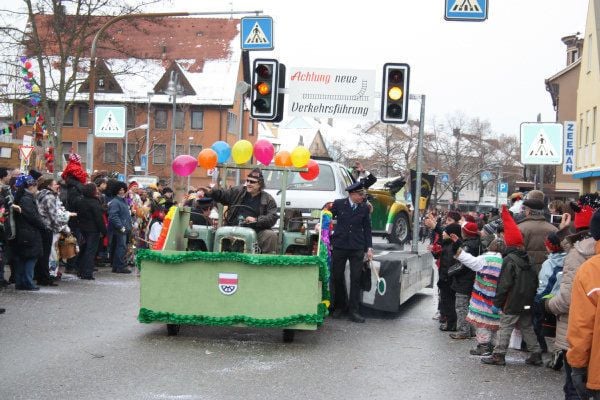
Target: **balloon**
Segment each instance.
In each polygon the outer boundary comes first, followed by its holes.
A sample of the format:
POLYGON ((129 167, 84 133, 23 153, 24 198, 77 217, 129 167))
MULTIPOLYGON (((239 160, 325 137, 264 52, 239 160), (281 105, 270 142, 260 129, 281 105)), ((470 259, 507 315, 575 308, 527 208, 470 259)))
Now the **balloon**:
POLYGON ((275 157, 275 165, 278 166, 283 167, 287 167, 292 166, 291 157, 289 152, 284 150, 282 150, 277 153, 275 157))
POLYGON ((28 83, 25 84, 25 88, 28 90, 31 90, 32 88, 32 84, 28 82, 28 83))
POLYGON ((198 166, 207 169, 211 169, 217 166, 218 158, 218 154, 211 148, 208 148, 201 150, 198 156, 198 166))
POLYGON ((28 72, 27 75, 27 77, 31 79, 32 77, 33 79, 33 73, 32 72, 28 72))
POLYGON ((30 61, 26 61, 24 65, 24 66, 28 71, 32 66, 32 65, 30 61))
POLYGON ((38 85, 36 84, 35 83, 32 87, 32 92, 35 93, 39 93, 40 91, 40 89, 38 85))
POLYGON ((219 163, 224 163, 228 161, 231 155, 231 149, 228 143, 227 143, 223 141, 217 141, 210 147, 216 152, 217 156, 217 159, 219 163))
POLYGON ((252 143, 246 140, 240 140, 233 145, 232 152, 232 158, 236 164, 243 164, 247 162, 252 156, 253 152, 253 148, 252 143))
POLYGON ((318 163, 314 160, 311 159, 306 166, 309 170, 305 172, 300 172, 300 176, 304 179, 309 181, 313 180, 318 176, 320 171, 318 163))
POLYGON ((274 153, 274 147, 272 143, 265 139, 259 139, 254 146, 254 155, 257 160, 264 165, 269 165, 273 159, 274 153))
POLYGON ((291 161, 293 165, 298 168, 306 166, 310 158, 310 152, 306 147, 302 146, 297 146, 291 153, 291 161))
POLYGON ((25 63, 27 61, 27 57, 25 56, 21 56, 20 59, 22 63, 25 63))
POLYGON ((175 158, 172 165, 172 169, 175 174, 183 177, 191 175, 197 167, 197 159, 189 155, 180 155, 175 158))

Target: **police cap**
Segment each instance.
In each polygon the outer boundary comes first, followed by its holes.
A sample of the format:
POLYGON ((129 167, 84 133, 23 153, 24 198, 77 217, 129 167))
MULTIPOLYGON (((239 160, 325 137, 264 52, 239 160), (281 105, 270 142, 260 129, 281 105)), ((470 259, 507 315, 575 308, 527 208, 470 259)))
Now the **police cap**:
POLYGON ((363 191, 364 189, 364 187, 361 181, 357 181, 348 186, 345 190, 350 193, 363 191))

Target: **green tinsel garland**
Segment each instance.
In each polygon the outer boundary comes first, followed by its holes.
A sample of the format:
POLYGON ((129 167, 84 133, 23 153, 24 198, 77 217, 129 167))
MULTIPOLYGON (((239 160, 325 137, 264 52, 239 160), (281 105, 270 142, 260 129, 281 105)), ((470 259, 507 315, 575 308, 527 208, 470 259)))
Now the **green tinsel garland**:
POLYGON ((161 322, 170 324, 193 325, 226 326, 230 326, 238 324, 244 324, 251 327, 270 328, 283 328, 302 323, 320 326, 323 323, 324 317, 327 313, 327 309, 324 303, 319 303, 317 309, 317 314, 298 314, 285 317, 270 319, 260 319, 239 315, 228 317, 215 317, 199 315, 182 315, 165 312, 156 312, 145 308, 141 308, 138 316, 138 320, 143 323, 161 322))

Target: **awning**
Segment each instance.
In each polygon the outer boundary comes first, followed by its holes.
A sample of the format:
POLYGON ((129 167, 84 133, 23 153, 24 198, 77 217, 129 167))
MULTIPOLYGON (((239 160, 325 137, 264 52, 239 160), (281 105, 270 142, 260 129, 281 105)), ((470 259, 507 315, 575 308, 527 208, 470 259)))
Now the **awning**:
POLYGON ((593 177, 600 177, 600 170, 596 170, 592 171, 587 171, 576 173, 575 173, 571 176, 575 179, 581 179, 593 177))

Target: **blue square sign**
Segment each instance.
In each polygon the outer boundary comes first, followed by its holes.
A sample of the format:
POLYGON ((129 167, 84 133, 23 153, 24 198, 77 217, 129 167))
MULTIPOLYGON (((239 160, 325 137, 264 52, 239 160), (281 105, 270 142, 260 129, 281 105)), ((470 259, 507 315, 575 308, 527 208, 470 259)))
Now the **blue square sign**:
POLYGON ((488 0, 445 0, 445 19, 449 21, 486 21, 488 14, 488 0))
POLYGON ((520 128, 521 138, 521 164, 544 165, 560 165, 563 161, 563 128, 562 124, 556 123, 549 123, 534 122, 530 123, 522 123, 520 128))
POLYGON ((241 46, 242 50, 274 50, 273 41, 273 21, 271 17, 265 16, 260 17, 246 17, 241 19, 241 46))

